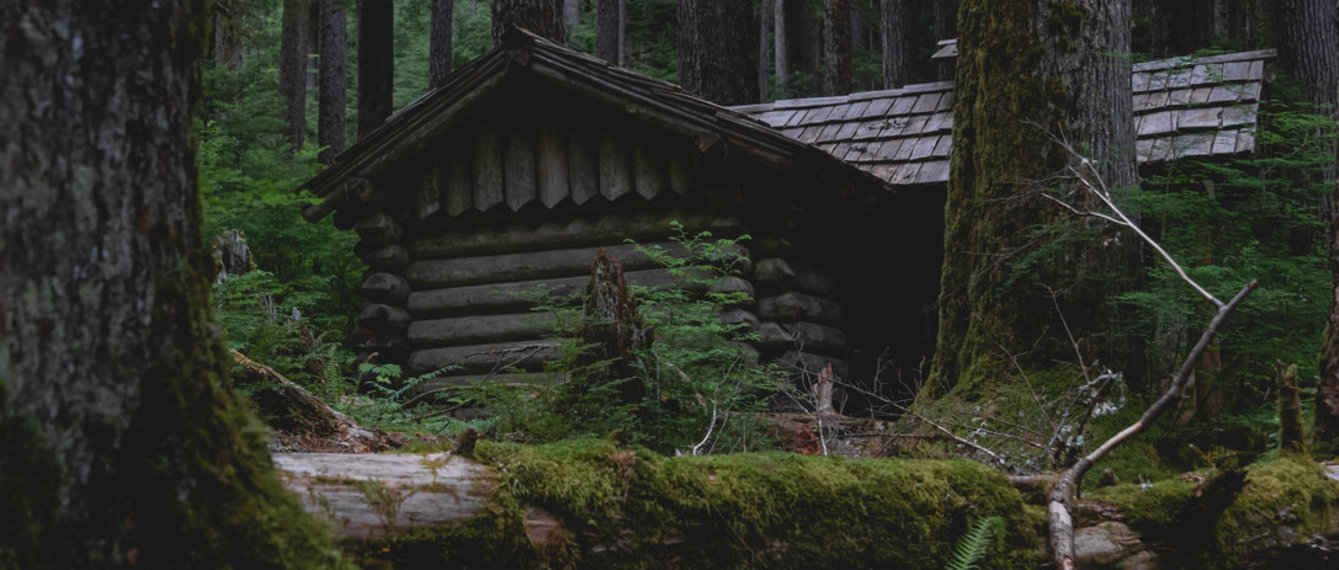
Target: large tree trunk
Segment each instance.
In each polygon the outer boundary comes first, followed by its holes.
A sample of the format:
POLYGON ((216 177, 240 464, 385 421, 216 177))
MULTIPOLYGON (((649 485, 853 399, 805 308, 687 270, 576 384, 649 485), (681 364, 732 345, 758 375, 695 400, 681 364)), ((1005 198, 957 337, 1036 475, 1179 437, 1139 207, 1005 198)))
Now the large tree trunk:
POLYGON ((759 17, 759 37, 758 52, 759 56, 758 77, 760 99, 767 101, 770 89, 769 63, 772 59, 771 55, 772 39, 770 35, 772 28, 772 18, 774 14, 773 3, 777 0, 761 0, 758 5, 759 17))
MULTIPOLYGON (((1336 27, 1336 3, 1332 0, 1277 0, 1273 8, 1273 20, 1278 49, 1278 65, 1287 76, 1300 85, 1314 104, 1314 112, 1336 117, 1339 106, 1339 31, 1336 27)), ((1332 209, 1332 238, 1329 261, 1334 280, 1333 293, 1325 344, 1322 356, 1315 415, 1315 436, 1318 449, 1328 453, 1339 449, 1339 215, 1339 204, 1332 209)), ((1336 180, 1335 165, 1331 164, 1322 174, 1330 183, 1336 180)), ((1334 137, 1334 129, 1329 129, 1328 136, 1334 137)))
POLYGON ((502 35, 513 27, 520 27, 560 44, 565 43, 565 27, 563 21, 563 0, 492 0, 492 35, 495 43, 500 42, 502 35))
POLYGON ((452 35, 454 0, 433 0, 430 27, 429 65, 430 71, 430 87, 435 88, 439 86, 444 78, 452 71, 452 35))
POLYGON ((336 156, 344 150, 346 134, 346 101, 347 83, 346 72, 347 50, 347 12, 344 0, 320 0, 319 93, 318 142, 324 148, 318 157, 322 163, 331 164, 336 156))
POLYGON ((297 564, 338 567, 342 562, 326 534, 279 485, 254 418, 224 384, 225 352, 212 321, 208 290, 214 267, 201 240, 193 120, 208 29, 204 1, 162 0, 156 2, 47 0, 4 3, 0 16, 12 25, 0 28, 0 124, 6 125, 0 146, 0 278, 0 459, 1 565, 16 568, 274 568, 297 564))
POLYGON ((850 7, 849 0, 824 0, 824 59, 823 90, 825 95, 836 95, 845 94, 850 91, 851 75, 851 64, 850 7))
POLYGON ((616 65, 620 63, 621 59, 619 38, 622 27, 622 15, 620 9, 621 4, 620 0, 598 0, 597 9, 597 23, 596 56, 616 65))
MULTIPOLYGON (((1054 360, 1073 361, 1074 349, 1062 331, 1055 307, 1041 286, 1068 292, 1057 301, 1077 340, 1089 338, 1100 324, 1089 317, 1106 303, 1086 272, 1094 265, 1049 258, 1034 260, 1036 270, 1025 273, 1014 264, 1042 250, 1033 230, 1057 222, 1062 209, 1036 196, 1030 182, 1060 171, 1069 159, 1046 131, 1070 141, 1098 162, 1106 182, 1113 187, 1129 186, 1135 181, 1130 70, 1128 59, 1129 13, 1126 3, 1095 0, 1060 2, 961 0, 953 128, 954 149, 946 211, 945 252, 939 306, 939 337, 931 375, 920 396, 934 398, 957 384, 972 392, 987 382, 1004 382, 1013 372, 1009 355, 1019 356, 1021 365, 1041 369, 1055 367, 1054 360)), ((1085 260, 1105 255, 1097 244, 1044 254, 1085 260)))
POLYGON ((282 116, 285 140, 295 147, 300 147, 304 144, 308 54, 309 22, 308 0, 284 0, 283 7, 281 37, 281 52, 279 82, 279 89, 284 102, 282 116))
POLYGON ((906 84, 909 78, 908 59, 910 48, 908 44, 907 20, 910 16, 906 0, 881 0, 882 57, 883 65, 883 85, 885 89, 897 88, 906 84))
POLYGON ((580 16, 581 12, 580 8, 581 0, 564 0, 564 20, 567 28, 574 29, 580 25, 580 16))
POLYGON ((679 27, 678 49, 679 53, 678 67, 679 83, 688 91, 721 105, 739 105, 757 102, 760 98, 756 78, 757 71, 756 26, 753 19, 756 15, 750 2, 719 2, 708 0, 681 0, 678 11, 679 27))
POLYGON ((358 138, 363 138, 380 126, 391 113, 393 104, 393 5, 391 0, 359 0, 358 51, 358 138))

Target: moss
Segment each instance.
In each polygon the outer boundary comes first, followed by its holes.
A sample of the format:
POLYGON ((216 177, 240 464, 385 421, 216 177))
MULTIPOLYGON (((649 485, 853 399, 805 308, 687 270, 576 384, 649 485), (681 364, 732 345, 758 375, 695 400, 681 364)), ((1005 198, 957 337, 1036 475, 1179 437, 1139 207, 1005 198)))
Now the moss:
POLYGON ((1020 497, 1003 476, 973 461, 856 460, 777 453, 668 458, 640 449, 625 449, 605 440, 576 440, 541 446, 479 445, 482 460, 501 465, 507 474, 499 490, 509 504, 540 507, 561 517, 577 538, 560 556, 591 566, 657 566, 729 568, 766 564, 770 567, 880 567, 931 568, 943 566, 956 540, 979 518, 999 515, 1007 521, 1008 534, 993 554, 990 568, 1029 567, 1033 564, 1035 532, 1024 514, 1020 497))
MULTIPOLYGON (((1191 552, 1178 552, 1171 561, 1173 567, 1245 567, 1278 565, 1287 560, 1306 560, 1312 537, 1328 530, 1330 511, 1339 495, 1339 483, 1327 478, 1322 468, 1307 459, 1287 454, 1277 454, 1248 466, 1245 486, 1214 523, 1204 548, 1191 552)), ((1191 533, 1204 532, 1204 528, 1186 528, 1185 515, 1199 497, 1203 473, 1154 482, 1148 486, 1121 484, 1093 491, 1088 499, 1116 505, 1128 524, 1148 541, 1179 545, 1193 543, 1191 533)))

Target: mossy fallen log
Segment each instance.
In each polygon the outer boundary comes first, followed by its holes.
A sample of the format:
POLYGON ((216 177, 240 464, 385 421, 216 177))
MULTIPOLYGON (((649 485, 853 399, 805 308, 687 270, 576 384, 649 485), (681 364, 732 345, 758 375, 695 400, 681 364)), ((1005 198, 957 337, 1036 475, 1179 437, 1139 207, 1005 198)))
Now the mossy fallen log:
POLYGON ((534 567, 819 568, 942 568, 951 557, 955 541, 982 517, 1002 516, 1008 528, 984 562, 986 568, 1025 568, 1037 565, 1037 535, 1025 517, 1022 500, 1004 475, 972 461, 857 460, 776 453, 671 458, 601 440, 577 440, 537 447, 480 442, 472 460, 443 453, 345 456, 282 454, 275 456, 288 488, 302 496, 309 511, 329 517, 343 535, 345 548, 367 566, 403 568, 444 567, 530 568, 534 567))

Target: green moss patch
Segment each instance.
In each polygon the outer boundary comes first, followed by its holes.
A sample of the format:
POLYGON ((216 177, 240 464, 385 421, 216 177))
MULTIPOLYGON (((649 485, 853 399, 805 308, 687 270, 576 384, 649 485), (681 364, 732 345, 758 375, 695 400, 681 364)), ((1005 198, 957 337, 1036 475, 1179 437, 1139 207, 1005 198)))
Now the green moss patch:
POLYGON ((854 567, 940 568, 947 562, 956 541, 979 519, 998 515, 1006 520, 1007 533, 992 545, 987 568, 1034 567, 1036 535, 1017 492, 1002 475, 972 461, 857 460, 775 453, 670 458, 642 449, 623 448, 611 441, 586 439, 532 447, 481 442, 476 452, 482 463, 499 466, 503 476, 488 512, 466 525, 427 531, 368 548, 365 555, 398 562, 397 569, 445 563, 465 567, 520 567, 542 562, 551 566, 739 568, 764 565, 777 568, 854 567), (524 517, 538 509, 562 522, 562 539, 538 549, 526 537, 524 517))

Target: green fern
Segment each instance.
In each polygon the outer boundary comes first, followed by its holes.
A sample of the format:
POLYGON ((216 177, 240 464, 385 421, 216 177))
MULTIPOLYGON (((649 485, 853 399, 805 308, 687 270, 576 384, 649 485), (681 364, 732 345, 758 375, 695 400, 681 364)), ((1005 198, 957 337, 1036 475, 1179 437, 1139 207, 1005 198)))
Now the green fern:
POLYGON ((984 558, 993 538, 1005 523, 1001 517, 996 516, 978 520, 971 530, 959 540, 953 558, 946 567, 947 570, 971 570, 979 568, 978 564, 984 558))

